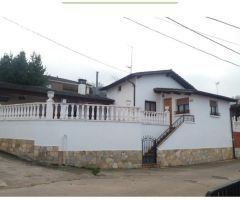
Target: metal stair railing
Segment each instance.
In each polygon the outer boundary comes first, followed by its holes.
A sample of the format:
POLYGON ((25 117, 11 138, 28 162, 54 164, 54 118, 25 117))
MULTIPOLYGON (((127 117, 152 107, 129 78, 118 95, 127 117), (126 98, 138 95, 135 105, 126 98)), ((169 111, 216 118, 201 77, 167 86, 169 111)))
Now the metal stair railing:
POLYGON ((179 127, 186 121, 189 121, 194 122, 195 120, 194 115, 183 115, 178 118, 178 119, 174 121, 172 125, 170 125, 168 129, 165 130, 156 140, 156 146, 158 146, 165 141, 166 138, 170 135, 179 127))
POLYGON ((148 155, 146 154, 151 153, 157 150, 155 149, 166 140, 172 133, 186 121, 188 121, 195 122, 195 118, 194 115, 181 115, 178 119, 173 122, 174 123, 170 125, 169 128, 168 128, 156 139, 155 140, 154 144, 148 149, 149 150, 145 152, 144 155, 148 155))

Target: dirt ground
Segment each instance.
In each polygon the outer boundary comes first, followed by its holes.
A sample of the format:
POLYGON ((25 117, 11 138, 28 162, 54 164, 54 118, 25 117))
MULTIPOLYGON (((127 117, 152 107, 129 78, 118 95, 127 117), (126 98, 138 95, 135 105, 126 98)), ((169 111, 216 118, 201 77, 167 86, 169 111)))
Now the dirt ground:
POLYGON ((228 161, 194 166, 154 169, 135 169, 113 170, 102 170, 98 176, 94 176, 91 170, 67 167, 51 167, 39 166, 35 164, 23 161, 3 153, 0 153, 0 196, 204 196, 208 189, 215 187, 240 178, 240 160, 228 161))

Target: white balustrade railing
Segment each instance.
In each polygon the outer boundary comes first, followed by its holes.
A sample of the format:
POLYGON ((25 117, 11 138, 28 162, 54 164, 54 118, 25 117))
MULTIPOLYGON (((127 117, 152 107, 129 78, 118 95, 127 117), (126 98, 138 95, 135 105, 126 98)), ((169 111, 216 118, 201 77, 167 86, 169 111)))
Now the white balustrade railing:
POLYGON ((4 105, 0 105, 0 120, 11 120, 18 119, 16 120, 25 119, 45 119, 46 117, 46 103, 28 103, 24 104, 20 104, 4 105))
POLYGON ((232 119, 233 127, 233 131, 236 132, 240 132, 240 117, 237 118, 237 120, 234 116, 232 119))
POLYGON ((168 111, 164 112, 160 112, 148 111, 143 111, 143 115, 142 122, 145 123, 158 124, 169 125, 170 122, 168 121, 170 120, 169 117, 169 113, 168 111))
POLYGON ((169 112, 162 112, 142 111, 137 107, 124 107, 112 105, 88 104, 62 103, 46 102, 48 103, 30 103, 20 104, 4 105, 0 105, 0 120, 19 120, 23 119, 32 120, 40 119, 57 120, 80 120, 87 121, 91 120, 98 121, 104 121, 127 122, 135 122, 151 124, 169 125, 169 112))

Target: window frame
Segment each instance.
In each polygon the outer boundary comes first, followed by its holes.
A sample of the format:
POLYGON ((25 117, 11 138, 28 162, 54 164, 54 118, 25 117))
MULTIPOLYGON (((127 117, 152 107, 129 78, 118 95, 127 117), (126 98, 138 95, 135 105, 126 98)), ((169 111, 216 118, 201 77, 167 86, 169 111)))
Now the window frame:
POLYGON ((156 101, 151 101, 145 100, 145 111, 157 112, 156 111, 156 101), (147 106, 148 103, 149 105, 150 110, 146 110, 147 106), (151 109, 152 107, 152 105, 154 109, 153 110, 151 109))
POLYGON ((218 101, 214 100, 209 100, 210 111, 210 115, 213 116, 220 116, 219 110, 218 101))
POLYGON ((189 114, 190 112, 189 97, 184 97, 182 98, 176 99, 176 107, 177 111, 175 111, 175 114, 189 114), (177 102, 182 100, 183 101, 185 100, 183 99, 188 99, 184 101, 188 101, 187 102, 186 104, 185 102, 183 103, 179 103, 177 102), (182 105, 182 109, 181 111, 181 107, 182 105))

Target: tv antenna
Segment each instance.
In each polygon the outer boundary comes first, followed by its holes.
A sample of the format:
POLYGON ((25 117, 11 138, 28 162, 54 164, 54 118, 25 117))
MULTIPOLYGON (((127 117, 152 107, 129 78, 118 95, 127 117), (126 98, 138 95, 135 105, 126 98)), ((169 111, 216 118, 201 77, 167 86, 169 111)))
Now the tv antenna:
POLYGON ((130 46, 131 50, 130 64, 131 65, 126 67, 129 69, 130 69, 130 75, 132 73, 133 67, 133 46, 130 46))

